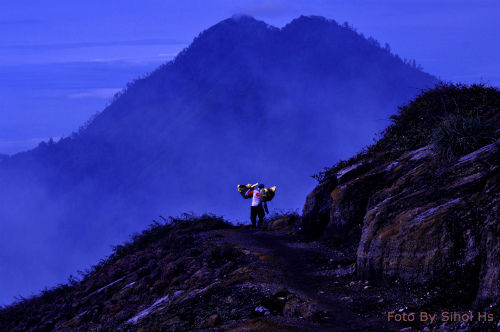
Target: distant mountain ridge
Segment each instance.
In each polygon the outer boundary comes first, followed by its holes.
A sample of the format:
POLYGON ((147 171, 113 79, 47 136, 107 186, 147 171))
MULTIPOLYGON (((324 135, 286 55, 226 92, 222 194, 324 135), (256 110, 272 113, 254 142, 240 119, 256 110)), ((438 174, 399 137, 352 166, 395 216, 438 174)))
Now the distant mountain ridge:
MULTIPOLYGON (((38 148, 3 159, 0 163, 0 177, 5 189, 0 198, 5 205, 0 217, 8 221, 0 231, 15 234, 22 228, 21 240, 33 244, 22 249, 20 261, 35 261, 50 272, 39 284, 46 285, 57 279, 55 270, 63 270, 59 280, 66 278, 68 272, 90 265, 105 254, 109 244, 119 242, 129 234, 140 229, 159 214, 174 215, 187 211, 219 213, 235 220, 246 221, 250 205, 235 194, 238 183, 261 182, 279 187, 272 207, 298 208, 315 181, 307 182, 308 176, 316 172, 318 167, 349 155, 367 144, 376 132, 386 125, 383 120, 396 111, 396 107, 437 82, 436 78, 394 55, 390 51, 363 37, 350 28, 320 17, 301 17, 280 29, 246 16, 236 16, 219 23, 201 33, 187 49, 146 77, 135 81, 79 133, 58 142, 41 143, 38 148), (46 252, 37 250, 54 239, 64 238, 46 252)), ((1 272, 0 280, 8 279, 7 274, 21 269, 14 263, 8 272, 1 272)), ((2 243, 2 251, 18 240, 15 235, 10 243, 2 243)))

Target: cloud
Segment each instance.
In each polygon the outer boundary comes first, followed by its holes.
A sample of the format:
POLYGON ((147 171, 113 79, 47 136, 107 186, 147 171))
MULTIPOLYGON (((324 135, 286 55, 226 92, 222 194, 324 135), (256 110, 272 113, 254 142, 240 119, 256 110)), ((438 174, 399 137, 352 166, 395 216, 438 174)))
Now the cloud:
POLYGON ((163 62, 174 58, 179 53, 160 53, 156 55, 145 56, 125 57, 103 58, 94 58, 87 61, 80 61, 83 63, 87 62, 90 63, 114 63, 131 64, 133 63, 138 64, 157 63, 158 65, 163 62))
POLYGON ((89 98, 95 98, 108 99, 112 97, 118 92, 123 89, 119 88, 101 88, 99 89, 91 89, 84 92, 75 93, 68 96, 72 99, 89 98))
POLYGON ((186 41, 174 39, 142 39, 140 40, 128 40, 118 41, 96 42, 88 42, 66 43, 37 44, 20 44, 2 45, 2 49, 19 50, 37 50, 41 49, 46 50, 58 50, 93 47, 105 47, 128 46, 143 46, 166 45, 183 45, 189 43, 186 41))
POLYGON ((161 53, 157 55, 160 57, 173 57, 177 56, 178 53, 161 53))

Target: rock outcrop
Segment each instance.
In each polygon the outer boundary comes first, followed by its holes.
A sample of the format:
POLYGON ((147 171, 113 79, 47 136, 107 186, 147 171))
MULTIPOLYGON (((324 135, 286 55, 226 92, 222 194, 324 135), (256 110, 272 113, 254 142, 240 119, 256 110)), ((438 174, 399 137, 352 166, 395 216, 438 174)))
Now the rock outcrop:
POLYGON ((440 159, 432 145, 404 153, 396 159, 388 159, 385 153, 359 162, 324 181, 308 196, 303 212, 304 226, 306 230, 314 228, 322 230, 318 237, 327 244, 348 247, 356 255, 357 273, 360 278, 381 283, 399 283, 411 286, 422 286, 439 285, 450 290, 460 290, 461 300, 475 300, 477 304, 492 300, 500 295, 498 280, 500 276, 500 250, 498 209, 500 200, 499 175, 499 146, 498 142, 486 146, 457 160, 452 161, 440 159))

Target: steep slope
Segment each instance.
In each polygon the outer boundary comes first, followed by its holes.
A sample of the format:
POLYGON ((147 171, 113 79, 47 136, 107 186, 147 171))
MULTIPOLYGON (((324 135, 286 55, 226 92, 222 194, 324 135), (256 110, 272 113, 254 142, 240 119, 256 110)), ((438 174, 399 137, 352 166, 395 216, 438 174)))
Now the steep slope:
MULTIPOLYGON (((41 143, 39 148, 1 160, 0 177, 4 189, 0 200, 4 205, 0 218, 8 221, 0 230, 12 236, 12 243, 3 243, 0 248, 5 253, 10 248, 24 242, 16 257, 4 258, 1 280, 12 280, 11 275, 26 275, 15 268, 19 264, 30 265, 35 270, 45 270, 46 275, 40 286, 63 277, 59 271, 69 272, 89 265, 108 251, 109 244, 119 242, 129 234, 143 228, 145 222, 161 214, 174 215, 187 211, 220 213, 232 220, 247 220, 248 205, 235 194, 235 184, 261 182, 279 187, 272 207, 298 208, 313 183, 306 181, 318 166, 349 154, 367 144, 398 105, 414 96, 420 88, 430 87, 436 82, 435 78, 409 65, 385 49, 359 35, 351 29, 318 17, 301 17, 279 30, 252 18, 243 16, 225 20, 201 33, 186 50, 148 76, 133 82, 101 113, 80 132, 58 142, 41 143)), ((20 285, 33 282, 30 276, 19 280, 20 285)))
MULTIPOLYGON (((387 129, 379 142, 346 163, 340 163, 320 176, 320 184, 308 195, 303 212, 303 227, 310 236, 350 253, 355 257, 357 274, 361 279, 385 285, 401 285, 435 295, 436 300, 445 303, 445 312, 474 312, 474 319, 466 324, 470 329, 485 330, 485 326, 494 329, 493 322, 479 322, 478 312, 486 313, 497 320, 500 314, 498 279, 500 269, 498 233, 500 140, 498 142, 500 99, 499 89, 475 85, 442 85, 423 94, 401 109, 399 114, 393 117, 394 123, 387 129), (449 135, 445 144, 437 137, 446 129, 449 135), (451 126, 460 118, 467 119, 458 127, 451 126)), ((418 306, 404 312, 418 312, 418 306)))

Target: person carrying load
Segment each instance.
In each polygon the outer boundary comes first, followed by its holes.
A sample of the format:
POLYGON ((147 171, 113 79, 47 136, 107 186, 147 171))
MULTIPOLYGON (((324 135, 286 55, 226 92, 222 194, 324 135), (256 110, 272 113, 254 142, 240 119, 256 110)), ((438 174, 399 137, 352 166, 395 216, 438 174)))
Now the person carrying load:
POLYGON ((265 213, 270 214, 267 206, 267 201, 271 201, 275 194, 276 187, 269 188, 265 188, 264 184, 257 184, 253 185, 247 184, 249 185, 238 185, 238 190, 244 198, 252 198, 251 211, 250 217, 253 227, 261 228, 265 213), (258 223, 257 222, 257 217, 259 218, 258 223))

